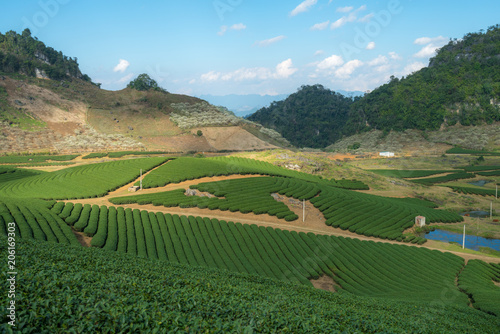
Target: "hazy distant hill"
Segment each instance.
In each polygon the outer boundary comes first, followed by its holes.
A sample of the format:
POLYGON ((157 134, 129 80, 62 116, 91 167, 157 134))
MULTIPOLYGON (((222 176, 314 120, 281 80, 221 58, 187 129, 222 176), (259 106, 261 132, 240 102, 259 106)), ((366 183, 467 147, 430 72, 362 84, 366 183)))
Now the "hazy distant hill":
POLYGON ((243 117, 253 113, 259 109, 268 105, 272 102, 284 99, 288 96, 288 94, 274 95, 264 95, 252 94, 244 95, 231 94, 227 95, 220 96, 212 95, 203 95, 197 96, 200 98, 214 105, 227 107, 231 111, 235 113, 235 115, 243 117))
POLYGON ((361 97, 349 99, 337 93, 326 90, 321 86, 306 86, 285 100, 273 104, 256 112, 249 119, 275 129, 296 146, 323 147, 333 143, 343 137, 371 130, 383 130, 385 134, 392 130, 401 131, 408 129, 437 130, 443 127, 459 124, 467 126, 493 123, 500 121, 500 26, 496 25, 485 32, 467 34, 461 41, 456 39, 440 49, 435 57, 430 60, 429 66, 404 78, 399 79, 392 77, 390 82, 361 97))

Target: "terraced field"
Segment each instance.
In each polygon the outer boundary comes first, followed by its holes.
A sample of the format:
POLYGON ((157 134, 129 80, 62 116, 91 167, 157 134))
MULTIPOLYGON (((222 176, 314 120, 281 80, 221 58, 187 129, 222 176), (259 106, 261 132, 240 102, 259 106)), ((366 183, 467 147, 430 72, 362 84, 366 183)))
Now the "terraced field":
MULTIPOLYGON (((160 261, 154 261, 102 250, 70 247, 54 243, 19 240, 16 247, 20 255, 18 266, 24 277, 16 292, 22 296, 17 302, 17 330, 28 332, 61 332, 62 327, 77 332, 180 332, 220 332, 337 333, 409 333, 417 330, 421 333, 495 333, 500 325, 500 318, 465 306, 448 302, 454 294, 445 293, 432 302, 403 301, 379 298, 369 298, 348 293, 333 293, 255 275, 241 274, 223 270, 183 265, 160 261)), ((0 235, 0 255, 6 255, 7 239, 0 235)), ((0 326, 0 331, 6 332, 10 329, 4 321, 0 326)))
MULTIPOLYGON (((400 241, 406 240, 402 233, 414 224, 415 215, 424 215, 429 222, 440 222, 449 223, 462 221, 463 217, 451 212, 433 209, 417 200, 411 202, 360 193, 342 189, 321 182, 313 183, 304 180, 276 177, 256 178, 203 183, 190 187, 199 191, 211 193, 214 197, 186 196, 184 189, 152 194, 121 197, 109 199, 113 204, 120 205, 134 203, 160 205, 167 207, 177 206, 182 207, 193 207, 245 212, 275 215, 279 218, 287 220, 294 220, 298 217, 282 203, 275 201, 271 194, 276 193, 301 200, 308 200, 321 211, 326 220, 326 224, 359 234, 400 241)), ((423 243, 426 239, 414 238, 410 241, 423 243)))
POLYGON ((104 195, 111 191, 129 183, 139 177, 140 169, 147 171, 165 162, 166 158, 146 158, 140 159, 123 160, 71 167, 54 172, 43 174, 2 183, 0 185, 0 197, 19 198, 60 199, 69 199, 99 197, 104 195))
MULTIPOLYGON (((458 256, 424 249, 364 241, 348 238, 300 233, 199 217, 171 215, 137 210, 102 206, 98 208, 83 207, 77 204, 58 202, 51 210, 39 208, 46 215, 49 210, 52 216, 58 215, 59 220, 51 222, 49 226, 63 226, 62 218, 69 224, 76 222, 78 229, 93 237, 91 242, 92 246, 146 258, 196 266, 225 269, 230 271, 264 276, 300 284, 311 285, 310 280, 325 275, 332 277, 341 289, 358 295, 406 300, 432 301, 437 298, 445 287, 453 284, 457 274, 464 265, 464 260, 458 256)), ((29 222, 16 216, 22 238, 55 241, 42 232, 34 216, 29 222)), ((28 213, 26 208, 7 203, 1 214, 7 222, 13 219, 7 215, 18 216, 22 212, 28 213)), ((457 303, 467 304, 467 296, 458 293, 457 288, 457 303)), ((65 231, 71 236, 70 228, 66 224, 65 231)), ((73 236, 73 245, 77 241, 73 236)))
MULTIPOLYGON (((484 329, 490 328, 482 322, 483 317, 498 324, 498 299, 500 276, 498 265, 475 260, 467 264, 462 257, 420 247, 301 232, 192 215, 181 215, 149 211, 137 208, 145 204, 167 207, 195 208, 254 214, 256 220, 262 215, 274 216, 284 222, 297 220, 298 216, 284 203, 277 200, 279 195, 312 204, 325 219, 325 228, 334 227, 362 235, 423 245, 425 239, 403 235, 403 231, 413 225, 415 216, 424 215, 428 222, 456 222, 464 219, 455 213, 435 209, 435 203, 412 198, 388 198, 345 189, 367 187, 356 180, 325 180, 317 176, 301 173, 246 159, 230 158, 175 158, 140 158, 66 168, 56 172, 27 174, 0 183, 0 239, 7 236, 15 222, 14 234, 28 245, 38 242, 65 245, 68 249, 68 258, 87 242, 111 258, 122 255, 125 267, 147 259, 151 266, 189 266, 193 272, 217 271, 221 277, 232 278, 243 274, 251 283, 268 279, 275 285, 304 286, 303 295, 310 294, 311 280, 328 277, 338 294, 352 301, 374 300, 382 307, 406 309, 403 305, 428 305, 442 301, 445 291, 446 315, 458 310, 460 316, 441 319, 443 313, 425 312, 428 332, 446 323, 447 328, 463 328, 461 323, 450 320, 462 317, 484 329), (147 173, 143 182, 151 187, 192 179, 190 189, 184 188, 111 198, 112 206, 92 201, 114 189, 135 183, 140 169, 147 173), (193 180, 212 175, 228 175, 241 174, 242 178, 199 183, 193 180), (133 203, 135 208, 124 207, 133 203)), ((26 286, 31 286, 36 278, 30 275, 26 265, 23 270, 26 286)), ((31 321, 41 323, 62 325, 58 320, 45 318, 31 321)), ((94 321, 107 324, 114 315, 109 318, 94 315, 94 321)), ((74 320, 75 311, 68 306, 66 317, 74 320)), ((380 328, 393 328, 383 320, 379 320, 380 328)), ((103 296, 107 303, 124 312, 122 308, 103 296)), ((23 257, 37 253, 25 247, 23 257)), ((113 267, 102 259, 102 271, 113 267)), ((32 260, 35 265, 50 271, 42 262, 32 260)), ((94 294, 86 294, 88 299, 101 293, 100 289, 94 294)), ((135 300, 145 301, 142 292, 135 300)), ((112 289, 101 287, 113 296, 112 289)), ((165 290, 159 289, 154 295, 162 294, 165 290)), ((216 304, 223 302, 214 295, 216 304)), ((129 287, 126 282, 122 282, 126 291, 129 287)), ((317 314, 329 314, 325 309, 317 314)), ((188 322, 194 329, 198 325, 188 322)), ((167 286, 176 283, 165 281, 167 286)), ((107 276, 99 274, 99 280, 107 276)), ((13 172, 5 169, 3 174, 13 172)))

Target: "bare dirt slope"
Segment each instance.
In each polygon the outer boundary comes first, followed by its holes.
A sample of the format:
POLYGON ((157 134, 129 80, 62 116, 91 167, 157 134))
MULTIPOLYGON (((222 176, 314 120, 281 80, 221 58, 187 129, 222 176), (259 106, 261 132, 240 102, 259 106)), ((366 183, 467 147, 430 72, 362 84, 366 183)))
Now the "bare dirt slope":
POLYGON ((214 150, 253 150, 272 149, 277 147, 270 144, 256 137, 247 131, 238 126, 233 126, 229 127, 209 127, 199 128, 202 132, 208 143, 214 150))
POLYGON ((16 79, 1 75, 0 87, 5 89, 7 96, 1 97, 10 107, 10 116, 14 121, 19 120, 17 113, 23 120, 20 125, 12 126, 15 122, 0 122, 0 152, 38 151, 75 152, 101 151, 138 150, 148 149, 175 152, 233 150, 262 150, 276 147, 246 131, 242 126, 218 126, 202 128, 203 136, 196 135, 197 129, 182 129, 171 120, 172 105, 179 102, 186 104, 201 102, 197 98, 176 94, 153 92, 141 92, 130 89, 118 91, 104 91, 88 83, 76 81, 62 82, 30 78, 16 79))

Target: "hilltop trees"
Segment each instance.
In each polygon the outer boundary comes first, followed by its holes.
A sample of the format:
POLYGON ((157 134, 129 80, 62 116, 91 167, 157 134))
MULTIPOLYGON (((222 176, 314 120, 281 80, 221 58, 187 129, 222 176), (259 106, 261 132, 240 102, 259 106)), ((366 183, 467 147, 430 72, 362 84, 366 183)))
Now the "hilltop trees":
POLYGON ((352 105, 344 132, 348 134, 373 129, 402 131, 406 129, 437 130, 443 124, 452 126, 458 123, 467 126, 500 121, 500 110, 498 97, 500 96, 500 25, 490 27, 486 32, 466 34, 462 40, 452 40, 440 49, 436 56, 430 59, 430 66, 399 80, 391 78, 390 82, 378 88, 352 105))
POLYGON ((157 82, 153 79, 147 74, 143 73, 144 74, 141 74, 135 79, 128 84, 127 87, 130 88, 140 91, 147 91, 152 90, 166 92, 164 89, 158 86, 157 82))
POLYGON ((19 73, 31 76, 36 76, 36 70, 45 72, 50 79, 57 80, 62 80, 71 77, 78 78, 90 82, 92 81, 88 75, 83 75, 80 71, 77 58, 68 57, 61 52, 47 46, 36 38, 32 38, 30 29, 25 29, 22 34, 18 34, 14 31, 8 31, 4 35, 0 33, 0 71, 8 73, 19 73))
POLYGON ((295 146, 303 146, 318 148, 324 147, 332 143, 341 138, 342 130, 347 120, 347 115, 353 100, 340 94, 325 88, 321 85, 317 84, 312 86, 303 86, 295 93, 290 95, 286 100, 272 103, 269 107, 261 109, 249 117, 248 119, 259 123, 268 128, 274 129, 280 133, 295 146))

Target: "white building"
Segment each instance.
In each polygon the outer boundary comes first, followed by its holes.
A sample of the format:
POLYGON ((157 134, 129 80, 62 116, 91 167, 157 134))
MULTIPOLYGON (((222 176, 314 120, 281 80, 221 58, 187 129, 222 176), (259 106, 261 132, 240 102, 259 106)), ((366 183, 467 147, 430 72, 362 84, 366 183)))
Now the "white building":
POLYGON ((385 151, 387 152, 379 152, 379 155, 385 157, 394 157, 395 155, 395 153, 393 152, 389 152, 385 151))
POLYGON ((426 220, 424 216, 417 216, 415 219, 415 224, 419 227, 424 227, 426 224, 426 220))

